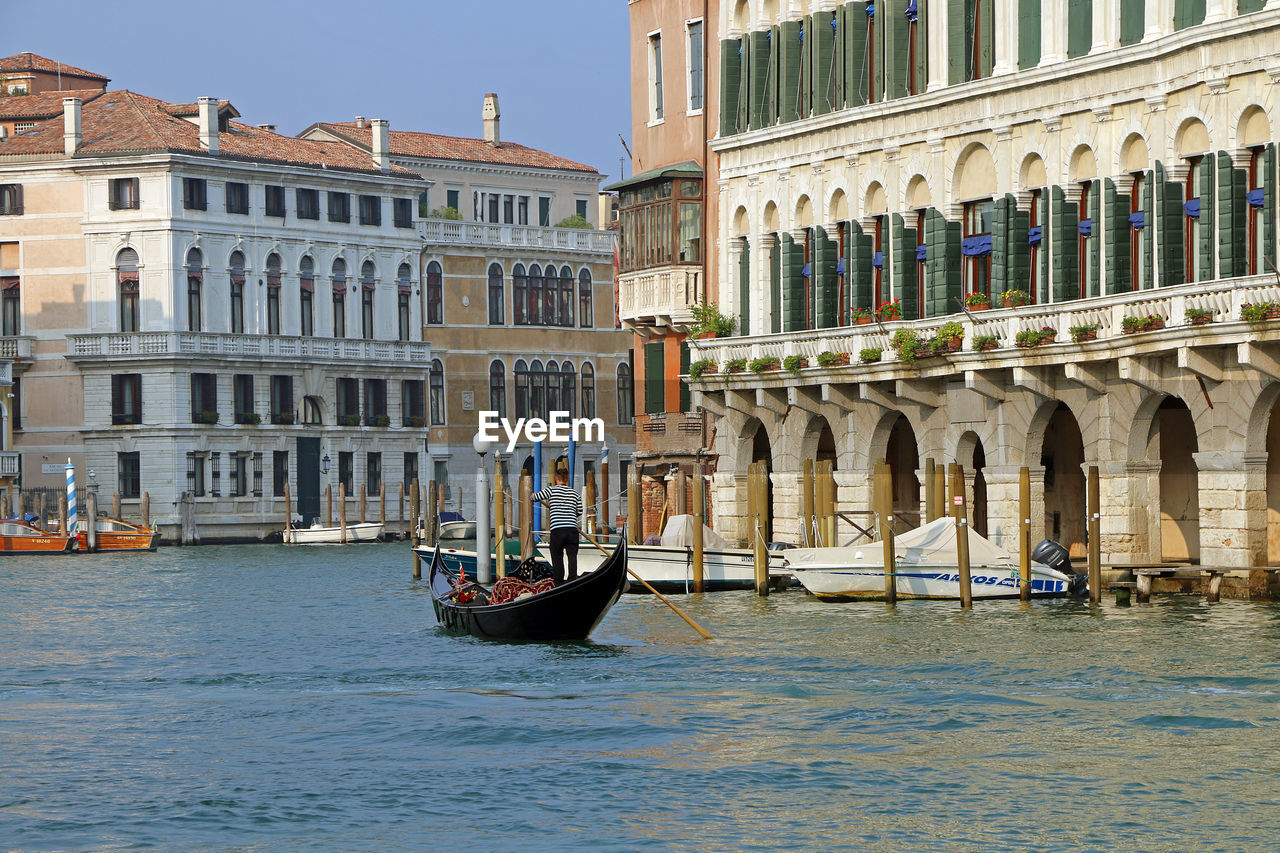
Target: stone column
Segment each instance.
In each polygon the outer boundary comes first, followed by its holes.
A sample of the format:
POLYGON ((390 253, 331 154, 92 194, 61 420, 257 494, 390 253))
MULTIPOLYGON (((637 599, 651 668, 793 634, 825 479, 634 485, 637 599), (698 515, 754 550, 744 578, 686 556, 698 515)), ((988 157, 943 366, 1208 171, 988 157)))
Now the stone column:
POLYGON ((772 538, 768 541, 781 541, 798 542, 801 509, 800 502, 800 472, 792 470, 775 470, 770 472, 770 481, 772 485, 772 503, 770 507, 770 522, 772 529, 772 538))
MULTIPOLYGON (((997 25, 994 40, 995 55, 992 72, 993 76, 1016 72, 1018 68, 1018 51, 1020 18, 1016 1, 1009 10, 1009 14, 1004 15, 997 25)), ((933 15, 933 5, 929 9, 929 13, 933 15)))
MULTIPOLYGON (((864 528, 870 528, 871 516, 862 512, 872 509, 872 479, 871 472, 866 470, 837 470, 833 472, 836 488, 835 497, 838 511, 846 512, 864 528)), ((848 541, 856 537, 859 533, 847 523, 838 518, 836 539, 838 544, 848 541)), ((859 544, 865 543, 867 539, 861 538, 859 544)))
POLYGON ((1067 0, 1042 0, 1040 12, 1041 26, 1041 66, 1059 63, 1066 60, 1066 29, 1068 17, 1067 0))
MULTIPOLYGON (((1162 558, 1160 508, 1158 503, 1160 462, 1147 460, 1100 464, 1102 513, 1102 559, 1104 563, 1117 562, 1157 562, 1162 558)), ((1088 461, 1082 467, 1087 476, 1088 461)))
MULTIPOLYGON (((730 237, 726 242, 727 267, 724 268, 724 281, 734 283, 729 289, 729 301, 720 303, 721 312, 737 316, 741 303, 741 296, 744 285, 750 287, 750 281, 743 283, 741 275, 742 243, 739 235, 730 237)), ((738 316, 737 332, 745 334, 755 330, 748 317, 738 316)), ((749 293, 749 305, 755 302, 749 293)))
POLYGON ((928 81, 926 91, 933 92, 948 85, 948 65, 949 59, 948 36, 948 2, 929 4, 926 19, 926 31, 928 81))
POLYGON ((748 541, 747 505, 747 477, 745 473, 717 472, 710 477, 712 502, 714 509, 713 516, 716 521, 714 529, 727 540, 740 546, 748 541))
POLYGON ((1150 41, 1172 32, 1174 13, 1174 0, 1147 0, 1145 7, 1145 16, 1146 26, 1143 41, 1150 41))
POLYGON ((1091 53, 1097 53, 1105 50, 1117 48, 1119 45, 1120 0, 1103 0, 1094 5, 1091 53))
POLYGON ((1199 530, 1201 565, 1214 567, 1229 566, 1242 568, 1266 562, 1265 502, 1266 498, 1266 453, 1248 454, 1236 451, 1205 451, 1192 454, 1198 473, 1200 521, 1199 530))
MULTIPOLYGON (((1020 466, 987 466, 982 469, 987 491, 987 538, 1004 551, 1014 554, 1018 552, 1018 540, 1019 522, 1018 515, 1020 466)), ((966 490, 972 495, 973 476, 966 471, 966 490)), ((1039 479, 1043 484, 1043 475, 1039 479)), ((974 517, 971 510, 970 518, 974 517)))

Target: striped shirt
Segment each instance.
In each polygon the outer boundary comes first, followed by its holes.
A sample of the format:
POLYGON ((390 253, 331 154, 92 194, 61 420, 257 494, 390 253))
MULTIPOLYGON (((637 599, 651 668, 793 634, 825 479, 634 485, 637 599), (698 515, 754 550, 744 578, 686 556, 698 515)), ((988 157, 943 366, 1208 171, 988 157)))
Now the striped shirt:
POLYGON ((550 518, 549 529, 553 529, 568 527, 576 529, 583 510, 583 502, 577 491, 565 484, 555 484, 539 491, 533 495, 533 499, 548 504, 550 518))

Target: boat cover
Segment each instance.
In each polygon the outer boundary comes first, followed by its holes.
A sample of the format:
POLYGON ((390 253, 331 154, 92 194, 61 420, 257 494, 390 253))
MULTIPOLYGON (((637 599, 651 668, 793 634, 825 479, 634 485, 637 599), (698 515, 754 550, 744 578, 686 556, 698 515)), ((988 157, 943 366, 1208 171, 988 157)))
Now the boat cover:
MULTIPOLYGON (((661 535, 660 545, 667 547, 693 547, 693 531, 694 517, 688 514, 671 516, 668 520, 661 535)), ((703 548, 709 550, 723 550, 730 547, 725 538, 703 524, 703 548)))
MULTIPOLYGON (((899 562, 908 565, 958 565, 957 545, 958 539, 955 521, 949 517, 943 517, 895 537, 895 553, 899 562)), ((785 552, 787 563, 798 568, 826 566, 880 564, 883 553, 883 543, 878 540, 856 546, 792 549, 785 552)), ((969 558, 971 566, 995 566, 1017 561, 1015 556, 1005 552, 966 525, 969 541, 969 558)))

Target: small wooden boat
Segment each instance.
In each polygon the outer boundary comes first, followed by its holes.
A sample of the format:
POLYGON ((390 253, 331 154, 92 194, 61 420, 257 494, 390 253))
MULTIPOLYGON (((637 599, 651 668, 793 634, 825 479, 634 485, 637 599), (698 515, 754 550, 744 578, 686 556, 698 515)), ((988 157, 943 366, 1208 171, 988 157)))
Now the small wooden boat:
POLYGON ((0 553, 60 553, 69 551, 75 540, 74 535, 52 533, 28 523, 14 519, 0 520, 0 553))
MULTIPOLYGON (((325 527, 314 525, 309 528, 286 528, 282 534, 285 544, 342 544, 341 527, 325 527)), ((346 543, 373 541, 381 540, 384 530, 383 524, 376 522, 350 524, 346 526, 346 543)))
MULTIPOLYGON (((152 551, 158 548, 159 532, 152 528, 119 519, 99 518, 95 522, 97 551, 152 551)), ((75 535, 77 551, 87 552, 89 548, 86 522, 82 520, 76 522, 72 529, 75 535)))
POLYGON ((459 576, 446 569, 438 549, 433 554, 429 578, 435 614, 442 627, 454 633, 490 639, 525 641, 580 641, 586 639, 621 595, 626 584, 627 546, 622 542, 599 569, 546 591, 502 604, 487 604, 487 590, 474 582, 459 585, 459 576), (460 603, 460 599, 468 597, 472 593, 479 593, 471 603, 460 603))

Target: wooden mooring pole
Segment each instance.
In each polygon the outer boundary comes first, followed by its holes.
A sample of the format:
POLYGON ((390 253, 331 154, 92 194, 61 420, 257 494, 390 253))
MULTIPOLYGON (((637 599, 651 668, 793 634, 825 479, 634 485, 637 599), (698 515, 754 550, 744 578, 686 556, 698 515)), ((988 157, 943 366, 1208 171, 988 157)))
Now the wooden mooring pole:
POLYGON ((693 530, 692 557, 693 591, 698 594, 704 592, 704 552, 703 529, 705 509, 704 483, 701 459, 699 458, 695 463, 692 481, 693 485, 693 530))
POLYGON ((419 481, 415 476, 411 483, 410 502, 409 537, 411 542, 412 564, 412 576, 415 581, 421 579, 421 557, 416 549, 420 542, 420 531, 419 520, 420 498, 419 481))
POLYGON ((925 502, 925 523, 932 522, 938 517, 936 508, 937 486, 935 479, 935 461, 932 457, 924 459, 925 502))
POLYGON ((98 505, 97 494, 91 490, 87 495, 86 500, 86 528, 88 551, 94 553, 97 549, 97 538, 96 523, 98 512, 98 505))
POLYGON ((815 486, 812 460, 806 459, 802 460, 801 524, 801 543, 803 547, 815 547, 814 532, 816 528, 815 497, 815 486))
POLYGON ((150 529, 152 528, 150 506, 150 497, 149 492, 143 491, 141 495, 140 508, 140 518, 142 525, 150 529))
POLYGON ((881 461, 876 463, 873 479, 873 497, 879 530, 883 545, 882 553, 884 581, 885 601, 890 604, 896 603, 897 596, 896 581, 896 560, 893 527, 892 473, 887 462, 881 461))
POLYGON ((502 578, 506 576, 506 528, 505 505, 505 487, 502 472, 502 463, 499 454, 495 451, 494 458, 494 466, 495 470, 493 485, 494 507, 493 511, 495 554, 496 563, 495 578, 502 578))
POLYGON ((59 496, 59 533, 66 536, 70 531, 68 524, 68 506, 66 494, 65 493, 59 496))
POLYGON ((1088 544, 1088 559, 1090 598, 1093 603, 1100 603, 1102 592, 1100 532, 1100 491, 1099 468, 1095 464, 1088 467, 1087 484, 1088 544))
POLYGON ((952 515, 955 520, 961 608, 967 609, 972 607, 972 597, 967 510, 965 497, 966 493, 962 466, 953 462, 950 466, 952 485, 952 515))
POLYGON ((938 462, 935 467, 935 494, 934 519, 948 516, 948 498, 946 480, 946 463, 938 462))
POLYGON ((346 489, 345 483, 339 482, 339 495, 338 499, 339 511, 340 543, 345 545, 348 540, 347 524, 346 489))
POLYGON ((284 484, 284 525, 283 540, 285 544, 291 544, 292 537, 291 518, 291 489, 287 477, 284 484))
POLYGON ((361 483, 358 490, 359 500, 359 523, 363 524, 367 522, 367 487, 365 483, 361 483))
POLYGON ((1025 602, 1030 600, 1032 589, 1030 572, 1031 568, 1031 517, 1030 471, 1028 467, 1024 466, 1019 469, 1019 539, 1020 599, 1025 602))
POLYGON ((332 483, 327 483, 325 488, 326 502, 326 527, 333 527, 333 504, 332 483))
POLYGON ((768 472, 764 462, 753 463, 756 471, 754 481, 756 498, 755 502, 756 512, 756 522, 752 540, 753 546, 756 591, 759 596, 767 597, 769 593, 768 581, 767 544, 767 532, 769 528, 770 508, 768 504, 768 472))
POLYGON ((641 544, 643 537, 643 529, 641 484, 642 480, 639 471, 639 466, 633 463, 631 470, 631 480, 628 488, 627 503, 629 544, 636 545, 641 544))
POLYGON ((532 496, 534 492, 532 475, 526 471, 521 474, 520 480, 519 507, 521 547, 521 555, 522 561, 534 555, 533 516, 533 503, 532 496))

